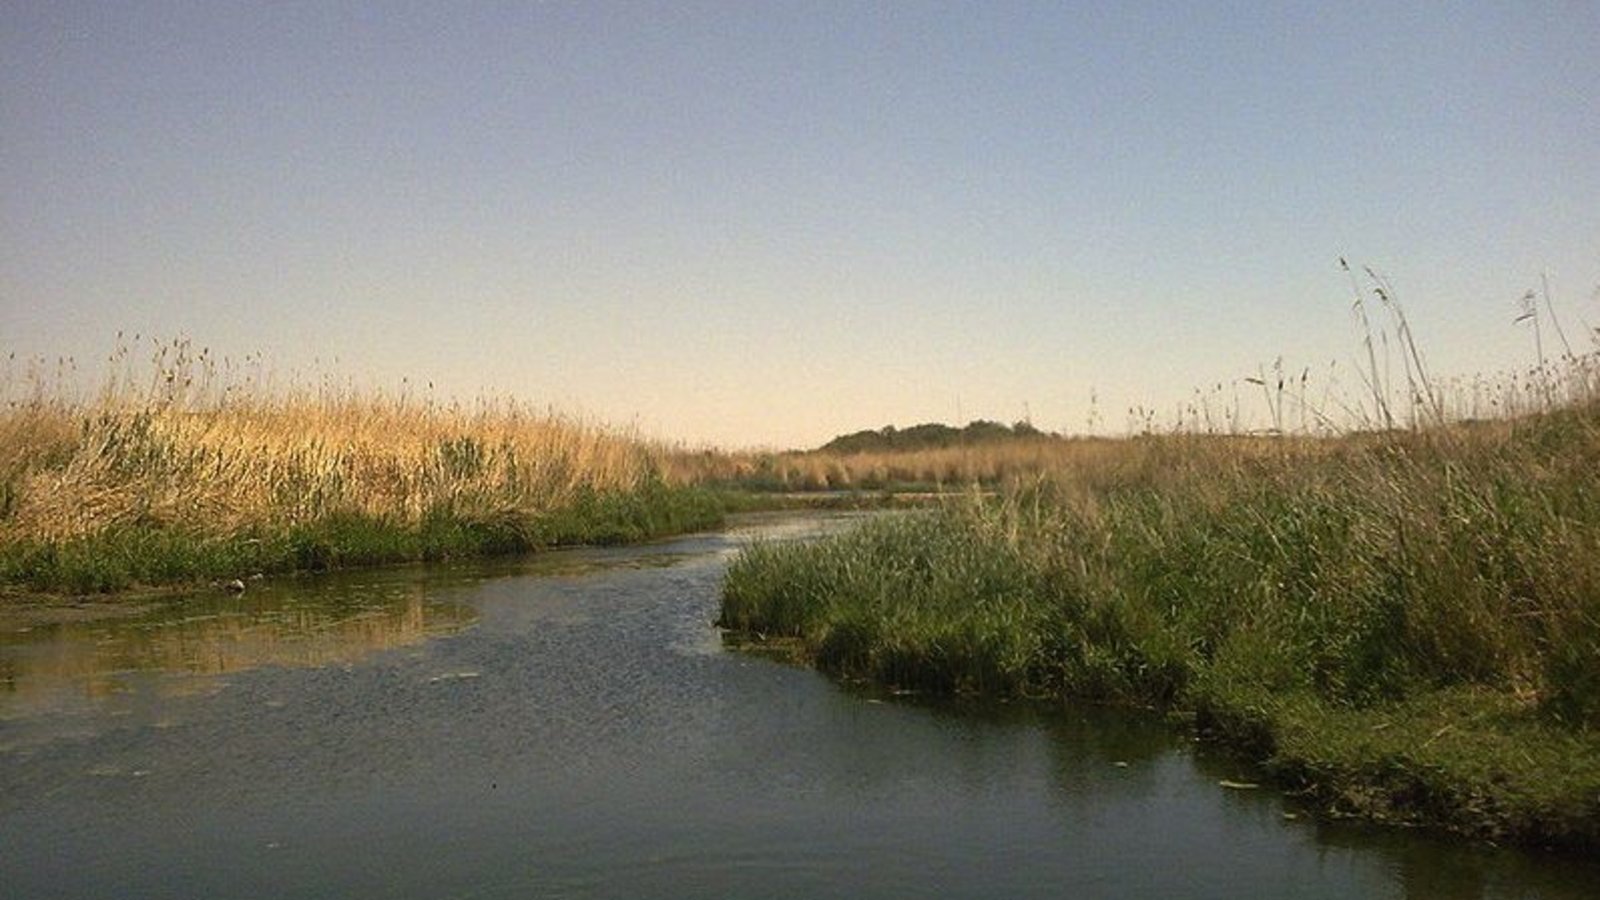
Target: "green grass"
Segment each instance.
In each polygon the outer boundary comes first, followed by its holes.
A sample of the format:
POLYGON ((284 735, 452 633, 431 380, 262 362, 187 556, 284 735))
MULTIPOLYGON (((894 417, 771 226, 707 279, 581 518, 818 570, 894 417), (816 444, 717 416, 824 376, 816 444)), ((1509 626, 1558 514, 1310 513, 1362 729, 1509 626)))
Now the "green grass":
POLYGON ((1570 728, 1529 712, 1507 694, 1474 686, 1421 690, 1393 702, 1361 708, 1332 704, 1305 693, 1276 694, 1238 685, 1232 690, 1205 695, 1201 723, 1216 735, 1255 752, 1286 788, 1304 793, 1330 814, 1397 824, 1441 826, 1472 837, 1591 852, 1600 842, 1600 743, 1592 732, 1570 728))
POLYGON ((1262 760, 1288 784, 1316 795, 1332 812, 1439 825, 1481 837, 1600 848, 1600 407, 1587 405, 1510 422, 1324 441, 1285 440, 1254 451, 1196 436, 1130 442, 1120 460, 924 513, 885 518, 817 544, 758 545, 733 562, 726 585, 720 622, 742 633, 792 641, 827 671, 917 690, 1107 700, 1195 712, 1202 727, 1262 760))
POLYGON ((56 541, 17 541, 0 544, 0 585, 15 590, 77 594, 114 592, 137 587, 171 585, 297 571, 314 571, 415 561, 433 561, 524 552, 559 546, 624 543, 719 526, 725 509, 718 495, 698 488, 672 486, 651 479, 633 490, 579 490, 574 501, 545 515, 474 518, 440 506, 413 525, 362 514, 333 514, 305 523, 220 536, 176 526, 154 527, 140 525, 109 528, 88 536, 56 541))

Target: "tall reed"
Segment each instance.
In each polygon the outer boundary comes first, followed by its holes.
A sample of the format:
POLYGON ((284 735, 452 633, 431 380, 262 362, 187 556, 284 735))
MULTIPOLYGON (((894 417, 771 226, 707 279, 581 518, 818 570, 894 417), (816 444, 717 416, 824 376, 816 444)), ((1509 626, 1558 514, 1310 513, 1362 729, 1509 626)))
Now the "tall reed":
MULTIPOLYGON (((91 400, 43 379, 38 366, 13 366, 0 419, 0 542, 16 571, 46 572, 70 545, 120 535, 120 545, 160 536, 205 545, 257 542, 340 523, 406 534, 472 532, 497 545, 523 546, 593 536, 617 539, 675 527, 662 512, 684 507, 687 523, 716 518, 705 498, 690 498, 672 459, 682 451, 629 434, 504 400, 447 404, 401 392, 360 391, 331 382, 275 389, 260 374, 259 365, 235 366, 181 340, 156 344, 141 362, 126 344, 111 359, 111 375, 91 400)), ((419 545, 392 544, 367 555, 408 557, 423 552, 419 545)), ((339 556, 335 545, 310 555, 329 563, 339 556)))

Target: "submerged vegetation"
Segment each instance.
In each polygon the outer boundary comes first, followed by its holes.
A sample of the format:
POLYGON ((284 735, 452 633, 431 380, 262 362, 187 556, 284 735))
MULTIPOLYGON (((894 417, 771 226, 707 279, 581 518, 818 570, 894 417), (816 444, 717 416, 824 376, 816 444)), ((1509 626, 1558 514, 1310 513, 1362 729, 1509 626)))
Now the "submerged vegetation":
POLYGON ((83 401, 35 371, 9 374, 8 405, 0 414, 0 585, 43 591, 89 592, 271 572, 511 552, 560 544, 620 542, 715 525, 723 512, 716 497, 669 474, 675 449, 512 403, 485 401, 469 407, 323 384, 275 391, 247 368, 237 369, 180 340, 157 345, 147 365, 122 347, 111 361, 116 374, 93 399, 83 401))

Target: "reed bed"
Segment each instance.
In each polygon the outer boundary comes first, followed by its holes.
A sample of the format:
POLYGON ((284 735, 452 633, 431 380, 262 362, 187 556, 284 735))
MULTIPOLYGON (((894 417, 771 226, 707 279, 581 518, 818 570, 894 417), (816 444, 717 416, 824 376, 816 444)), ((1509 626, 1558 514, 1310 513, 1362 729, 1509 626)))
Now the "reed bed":
POLYGON ((901 451, 844 453, 816 451, 744 456, 736 459, 737 468, 725 476, 728 482, 748 489, 771 491, 837 491, 936 490, 957 489, 972 484, 995 485, 1008 480, 1074 465, 1080 461, 1118 454, 1119 442, 1096 438, 1041 437, 1024 440, 967 447, 958 446, 901 451))
POLYGON ((240 577, 253 572, 523 549, 557 543, 626 540, 715 522, 721 515, 714 499, 688 486, 671 463, 678 450, 636 436, 501 400, 448 405, 409 395, 356 390, 330 383, 274 390, 259 379, 243 377, 182 340, 156 346, 142 372, 125 348, 112 358, 114 375, 92 399, 81 399, 33 371, 11 375, 6 408, 0 412, 0 581, 40 589, 101 590, 194 577, 240 577))
MULTIPOLYGON (((1455 379, 1421 386, 1385 385, 1376 396, 1353 396, 1349 386, 1326 372, 1315 378, 1310 370, 1287 371, 1281 360, 1236 383, 1199 390, 1165 413, 1141 406, 1126 410, 1126 436, 1118 438, 1043 434, 1018 439, 896 451, 840 452, 825 449, 776 453, 709 454, 678 459, 684 477, 760 491, 809 491, 960 490, 975 484, 993 488, 1064 470, 1091 474, 1122 466, 1130 451, 1129 437, 1202 436, 1245 456, 1293 443, 1312 448, 1319 438, 1402 431, 1464 423, 1506 421, 1584 402, 1600 385, 1600 356, 1563 356, 1498 376, 1455 379)), ((1355 391, 1366 394, 1371 378, 1363 373, 1355 379, 1355 391)))
MULTIPOLYGON (((1261 758, 1285 783, 1311 794, 1336 813, 1437 824, 1489 838, 1600 848, 1600 396, 1590 357, 1569 359, 1533 381, 1539 401, 1492 420, 1441 422, 1443 403, 1419 412, 1412 427, 1316 436, 1227 437, 1185 432, 1131 438, 1012 483, 997 496, 972 493, 931 513, 886 517, 817 544, 756 545, 732 563, 720 621, 734 631, 792 642, 827 671, 913 690, 1123 702, 1193 713, 1202 728, 1261 758)), ((1523 378, 1508 395, 1526 398, 1523 378)))

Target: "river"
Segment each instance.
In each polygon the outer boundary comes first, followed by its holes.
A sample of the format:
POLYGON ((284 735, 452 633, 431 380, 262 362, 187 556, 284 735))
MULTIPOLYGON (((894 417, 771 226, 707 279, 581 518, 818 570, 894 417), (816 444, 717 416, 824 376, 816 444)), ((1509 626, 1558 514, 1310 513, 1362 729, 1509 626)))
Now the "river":
POLYGON ((573 551, 463 566, 402 568, 254 582, 240 598, 214 593, 147 604, 113 616, 111 607, 0 617, 0 897, 267 897, 1218 897, 1600 897, 1600 867, 1401 831, 1319 821, 1273 790, 1222 787, 1255 780, 1248 768, 1143 714, 1091 708, 940 702, 843 687, 811 671, 726 649, 712 624, 727 560, 749 539, 796 539, 847 523, 850 515, 747 516, 727 530, 633 548, 573 551))

